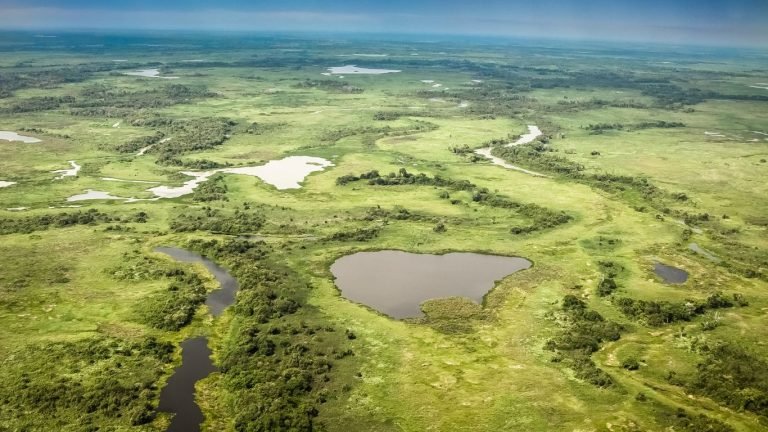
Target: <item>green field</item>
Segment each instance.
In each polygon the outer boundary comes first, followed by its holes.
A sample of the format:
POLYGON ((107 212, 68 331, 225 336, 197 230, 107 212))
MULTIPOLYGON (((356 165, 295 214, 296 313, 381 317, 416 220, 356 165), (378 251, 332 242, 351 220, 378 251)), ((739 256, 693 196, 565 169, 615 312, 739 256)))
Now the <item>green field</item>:
POLYGON ((351 40, 306 40, 302 38, 157 35, 103 36, 101 47, 86 47, 88 36, 62 34, 58 41, 5 32, 0 40, 0 130, 40 138, 40 144, 0 140, 0 181, 16 182, 0 191, 0 431, 165 430, 170 416, 156 411, 160 390, 180 361, 179 342, 193 335, 208 336, 219 371, 197 384, 197 397, 208 431, 755 431, 768 429, 768 199, 768 92, 749 85, 768 82, 768 52, 634 47, 529 44, 351 40), (423 253, 466 251, 525 257, 534 267, 507 277, 485 296, 481 310, 464 317, 462 308, 446 300, 424 319, 394 320, 340 296, 329 267, 339 256, 383 248, 423 253), (252 175, 221 174, 187 196, 151 201, 96 200, 69 202, 67 198, 93 189, 121 197, 152 198, 151 186, 178 186, 190 179, 179 172, 259 165, 289 156, 316 156, 334 164, 305 178, 300 189, 280 190, 252 175), (236 305, 213 319, 201 300, 217 284, 203 267, 179 264, 152 250, 157 246, 178 246, 199 252, 231 270, 242 286, 236 305), (546 176, 534 176, 496 166, 471 152, 492 142, 506 143, 527 132, 527 125, 538 125, 544 134, 528 145, 494 148, 494 155, 546 176), (652 270, 656 261, 686 270, 691 277, 682 285, 666 285, 652 270), (322 75, 329 67, 347 65, 402 70, 383 75, 322 75), (151 67, 176 80, 130 76, 123 73, 151 67), (83 166, 77 175, 56 180, 52 171, 69 168, 69 160, 83 166), (376 170, 386 181, 336 181, 376 170), (716 260, 690 249, 692 243, 712 253, 716 260), (384 53, 386 57, 360 57, 353 53, 384 53), (103 177, 155 183, 104 181, 103 177))

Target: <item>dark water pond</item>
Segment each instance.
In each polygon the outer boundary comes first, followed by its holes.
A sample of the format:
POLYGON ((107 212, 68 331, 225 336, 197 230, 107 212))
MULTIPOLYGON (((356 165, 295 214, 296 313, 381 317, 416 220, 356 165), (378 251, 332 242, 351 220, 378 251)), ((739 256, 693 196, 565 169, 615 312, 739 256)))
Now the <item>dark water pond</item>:
POLYGON ((204 419, 203 413, 195 401, 195 383, 217 370, 210 358, 212 353, 207 344, 207 337, 195 337, 184 341, 181 345, 182 351, 182 364, 174 372, 161 392, 159 410, 163 412, 175 413, 167 432, 192 432, 200 430, 200 426, 204 419))
POLYGON ((362 252, 340 258, 330 268, 336 279, 336 284, 345 298, 363 304, 392 317, 400 319, 423 316, 420 304, 430 299, 458 296, 467 297, 479 303, 487 292, 494 287, 495 282, 513 273, 531 267, 532 263, 524 258, 465 253, 451 253, 443 255, 416 254, 399 251, 380 251, 376 252, 362 252))
POLYGON ((670 284, 681 284, 687 281, 689 274, 684 270, 657 262, 654 265, 654 270, 655 274, 661 278, 665 283, 670 284))
MULTIPOLYGON (((195 384, 217 370, 210 357, 211 353, 206 337, 196 337, 185 340, 181 345, 182 351, 182 365, 176 369, 161 393, 159 407, 160 411, 174 414, 167 432, 198 432, 204 419, 203 413, 195 401, 195 384)), ((229 306, 234 303, 238 287, 237 281, 226 270, 207 258, 183 249, 168 247, 158 247, 154 251, 166 254, 178 261, 188 263, 202 263, 219 283, 220 287, 209 294, 206 300, 206 304, 213 316, 218 316, 229 306)))
POLYGON ((186 263, 200 263, 204 265, 209 272, 213 275, 220 285, 220 288, 211 292, 206 299, 206 304, 213 316, 218 316, 229 306, 234 303, 238 287, 237 281, 226 270, 207 258, 183 249, 170 247, 159 247, 154 250, 168 255, 178 261, 186 263))

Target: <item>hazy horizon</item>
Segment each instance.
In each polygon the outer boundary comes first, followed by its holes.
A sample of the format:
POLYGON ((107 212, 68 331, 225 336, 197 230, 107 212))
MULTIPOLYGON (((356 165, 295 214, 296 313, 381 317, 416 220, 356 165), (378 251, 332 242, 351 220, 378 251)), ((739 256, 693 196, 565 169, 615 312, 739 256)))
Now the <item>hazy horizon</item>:
POLYGON ((122 2, 86 0, 30 0, 22 1, 0 0, 0 25, 5 30, 135 30, 274 32, 309 32, 491 36, 613 41, 653 42, 671 44, 765 46, 768 39, 768 3, 756 0, 711 1, 671 0, 630 1, 621 3, 599 0, 576 2, 561 0, 542 0, 533 5, 495 0, 484 2, 480 5, 454 0, 439 2, 434 0, 375 2, 289 0, 274 4, 250 4, 236 0, 213 2, 203 0, 155 2, 141 0, 128 3, 122 2))

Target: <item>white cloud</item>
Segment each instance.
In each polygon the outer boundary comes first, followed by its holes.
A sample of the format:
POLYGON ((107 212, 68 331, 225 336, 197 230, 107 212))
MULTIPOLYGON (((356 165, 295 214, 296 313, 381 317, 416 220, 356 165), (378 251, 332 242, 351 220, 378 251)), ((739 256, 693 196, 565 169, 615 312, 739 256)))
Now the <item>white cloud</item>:
POLYGON ((764 41, 768 36, 768 27, 725 22, 696 28, 689 27, 671 18, 648 23, 645 19, 613 19, 609 16, 586 16, 582 13, 566 13, 534 14, 530 11, 510 12, 511 18, 500 14, 490 18, 479 11, 472 13, 455 13, 449 10, 429 14, 381 13, 376 14, 304 11, 243 11, 227 9, 196 9, 184 11, 91 9, 78 9, 47 7, 7 7, 0 13, 0 27, 6 29, 42 28, 49 29, 121 29, 268 31, 313 31, 401 33, 441 33, 508 36, 551 37, 619 40, 642 40, 658 42, 727 44, 764 41))

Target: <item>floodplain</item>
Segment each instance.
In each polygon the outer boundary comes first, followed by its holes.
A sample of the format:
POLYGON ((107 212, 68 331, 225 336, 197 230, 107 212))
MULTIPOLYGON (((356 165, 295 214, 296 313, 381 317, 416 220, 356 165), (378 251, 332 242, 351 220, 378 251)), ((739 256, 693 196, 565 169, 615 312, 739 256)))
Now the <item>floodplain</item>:
MULTIPOLYGON (((317 40, 300 37, 155 33, 110 35, 62 34, 53 39, 6 31, 0 44, 0 344, 0 430, 167 430, 174 420, 207 431, 724 431, 756 431, 768 429, 768 199, 768 91, 767 52, 756 50, 496 40, 375 40, 354 37, 317 40), (440 256, 461 253, 525 258, 530 265, 488 277, 481 292, 467 296, 460 291, 422 301, 402 319, 346 297, 334 278, 333 263, 356 254, 384 251, 440 256), (200 416, 182 419, 166 409, 160 395, 183 365, 183 345, 211 360, 192 388, 200 416), (205 258, 237 281, 235 303, 218 311, 205 303, 222 285, 204 262, 180 262, 162 252, 171 246, 205 258), (669 284, 656 270, 659 263, 680 271, 669 284)), ((438 282, 461 269, 453 268, 433 273, 438 282)))

